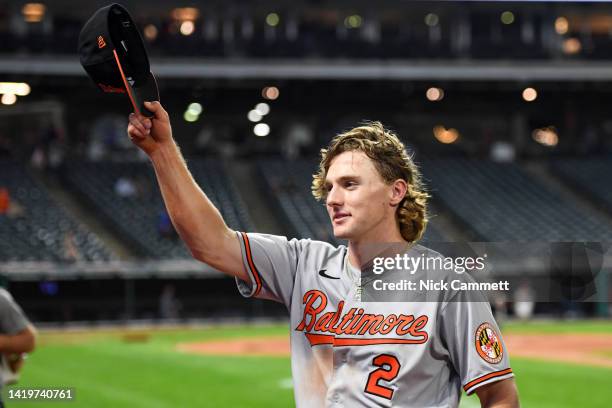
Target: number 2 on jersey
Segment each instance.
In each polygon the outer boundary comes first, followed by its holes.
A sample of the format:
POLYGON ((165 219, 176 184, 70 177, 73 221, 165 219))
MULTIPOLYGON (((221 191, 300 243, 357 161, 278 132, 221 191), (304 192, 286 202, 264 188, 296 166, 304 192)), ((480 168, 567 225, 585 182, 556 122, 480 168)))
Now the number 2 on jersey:
POLYGON ((365 392, 382 397, 382 398, 391 399, 393 394, 394 390, 388 387, 383 386, 379 384, 379 380, 390 381, 395 379, 399 372, 401 365, 395 356, 387 354, 382 354, 374 357, 372 364, 380 368, 371 372, 366 383, 365 392))

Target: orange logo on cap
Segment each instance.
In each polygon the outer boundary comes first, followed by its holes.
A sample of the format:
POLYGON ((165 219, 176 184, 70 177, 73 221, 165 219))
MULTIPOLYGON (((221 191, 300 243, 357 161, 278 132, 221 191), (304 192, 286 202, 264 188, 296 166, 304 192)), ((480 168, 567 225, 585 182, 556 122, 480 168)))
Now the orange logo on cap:
POLYGON ((99 87, 101 88, 103 92, 110 93, 126 93, 125 89, 120 88, 112 86, 113 85, 108 85, 100 83, 98 83, 99 87))
POLYGON ((106 43, 103 37, 101 35, 97 37, 97 40, 99 49, 101 49, 105 47, 106 45, 106 43))

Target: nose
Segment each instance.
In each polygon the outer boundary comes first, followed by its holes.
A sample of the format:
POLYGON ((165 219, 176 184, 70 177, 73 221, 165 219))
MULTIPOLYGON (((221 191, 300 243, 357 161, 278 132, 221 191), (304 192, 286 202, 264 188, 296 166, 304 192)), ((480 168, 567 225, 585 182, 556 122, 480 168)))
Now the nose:
POLYGON ((328 191, 326 198, 326 204, 328 207, 332 207, 342 205, 343 201, 342 192, 337 188, 332 187, 330 191, 328 191))

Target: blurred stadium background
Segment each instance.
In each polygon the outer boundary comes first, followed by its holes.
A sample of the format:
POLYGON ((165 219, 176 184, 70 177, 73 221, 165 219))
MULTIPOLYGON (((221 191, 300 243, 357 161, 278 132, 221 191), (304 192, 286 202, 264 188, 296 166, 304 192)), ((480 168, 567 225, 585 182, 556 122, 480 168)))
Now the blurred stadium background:
MULTIPOLYGON (((334 241, 324 207, 312 198, 309 188, 319 149, 337 133, 365 119, 379 120, 396 131, 415 155, 433 197, 426 242, 515 241, 612 241, 612 4, 605 2, 503 2, 347 1, 247 2, 235 0, 201 2, 123 1, 142 30, 165 108, 170 112, 174 133, 195 177, 233 229, 334 241)), ((262 321, 285 320, 285 308, 274 303, 241 299, 232 280, 193 260, 170 226, 150 164, 125 137, 129 99, 100 93, 82 71, 76 51, 79 30, 92 13, 107 2, 57 0, 39 3, 0 1, 0 273, 5 284, 42 332, 40 345, 25 369, 22 384, 75 386, 86 406, 292 406, 288 358, 178 356, 171 345, 186 339, 230 338, 263 334, 286 335, 286 325, 259 326, 262 321), (238 396, 229 385, 244 380, 248 369, 263 372, 250 395, 238 396), (214 325, 228 322, 235 326, 216 329, 214 325), (112 391, 100 385, 110 380, 112 391)), ((526 406, 605 406, 611 394, 603 379, 611 379, 611 368, 542 363, 516 358, 517 380, 526 406), (584 402, 586 386, 594 387, 590 403, 584 402)), ((569 332, 610 333, 611 268, 609 262, 597 282, 597 301, 581 303, 536 303, 533 318, 559 320, 542 324, 543 336, 569 332)), ((516 323, 511 293, 504 306, 510 332, 539 332, 538 323, 516 323)), ((519 274, 524 266, 519 259, 506 278, 519 274)))

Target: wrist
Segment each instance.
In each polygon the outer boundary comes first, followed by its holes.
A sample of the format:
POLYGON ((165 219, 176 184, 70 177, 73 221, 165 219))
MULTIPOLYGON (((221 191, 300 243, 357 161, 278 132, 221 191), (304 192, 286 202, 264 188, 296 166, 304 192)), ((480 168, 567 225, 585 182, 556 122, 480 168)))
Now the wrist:
POLYGON ((158 143, 156 147, 149 155, 150 160, 155 164, 161 162, 166 161, 170 158, 179 154, 179 150, 178 146, 173 139, 171 139, 164 143, 158 143))

